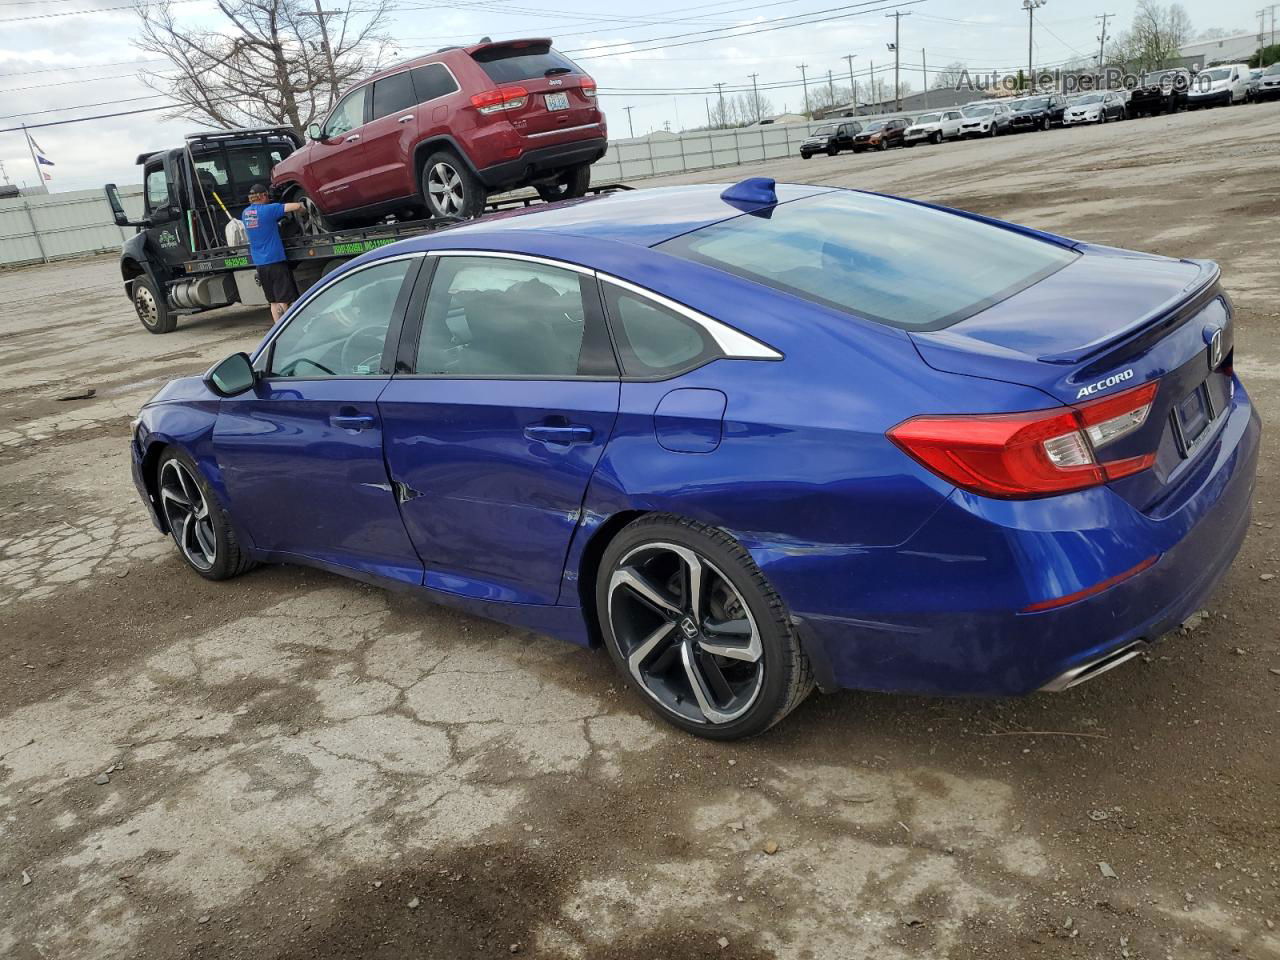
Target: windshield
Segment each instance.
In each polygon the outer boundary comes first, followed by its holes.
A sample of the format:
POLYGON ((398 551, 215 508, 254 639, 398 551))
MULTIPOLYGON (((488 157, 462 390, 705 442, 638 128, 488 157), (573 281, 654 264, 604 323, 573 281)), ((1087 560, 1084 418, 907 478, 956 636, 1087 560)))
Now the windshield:
POLYGON ((1217 68, 1205 71, 1198 75, 1198 79, 1210 81, 1226 80, 1230 74, 1230 70, 1225 68, 1217 68))
POLYGON ((1028 98, 1021 103, 1018 109, 1025 110, 1033 110, 1046 108, 1049 102, 1049 98, 1045 97, 1028 98))
POLYGON ((1102 103, 1103 101, 1103 96, 1099 94, 1089 94, 1078 98, 1073 102, 1077 105, 1082 105, 1102 103))
POLYGON ((514 45, 499 45, 482 48, 472 55, 494 84, 518 83, 524 80, 569 73, 581 73, 576 64, 545 43, 521 43, 514 45))
POLYGON ((931 123, 935 123, 941 121, 941 114, 936 113, 932 113, 921 116, 915 121, 917 125, 921 125, 931 123))
POLYGON ((1280 74, 1280 62, 1279 62, 1268 67, 1263 75, 1268 76, 1272 76, 1280 74))
POLYGON ((962 110, 963 116, 971 118, 978 118, 988 116, 992 114, 993 108, 989 106, 983 106, 979 107, 967 107, 962 110))
POLYGON ((744 215, 704 227, 658 245, 657 249, 726 271, 801 298, 888 325, 915 330, 933 330, 948 326, 1020 291, 1077 259, 1076 252, 1010 230, 901 200, 853 191, 838 190, 773 207, 766 216, 744 215))
POLYGON ((1148 85, 1155 85, 1163 83, 1173 83, 1178 74, 1177 70, 1167 70, 1143 75, 1143 82, 1148 85))
POLYGON ((883 129, 887 122, 888 121, 875 121, 863 127, 863 132, 874 132, 883 129))
POLYGON ((834 125, 825 125, 814 130, 811 136, 817 137, 818 136, 831 136, 835 131, 834 125))

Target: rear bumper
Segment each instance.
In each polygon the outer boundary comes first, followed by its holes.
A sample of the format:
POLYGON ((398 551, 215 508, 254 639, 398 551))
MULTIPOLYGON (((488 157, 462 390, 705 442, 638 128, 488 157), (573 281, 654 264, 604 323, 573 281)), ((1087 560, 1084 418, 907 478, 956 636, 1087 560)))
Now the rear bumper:
MULTIPOLYGON (((544 174, 552 174, 580 164, 593 163, 605 155, 608 143, 606 136, 591 136, 583 139, 541 147, 526 149, 516 158, 478 169, 477 174, 487 188, 494 190, 525 182, 544 174)), ((592 129, 603 132, 603 122, 592 129)), ((527 142, 530 138, 521 138, 527 142)))
POLYGON ((770 564, 766 573, 810 636, 809 648, 833 687, 950 695, 1021 695, 1041 689, 1065 689, 1164 635, 1201 607, 1228 570, 1248 530, 1261 424, 1243 389, 1237 388, 1231 411, 1178 509, 1158 521, 1141 513, 1106 487, 1041 501, 1004 502, 956 492, 912 538, 895 548, 818 555, 790 550, 795 561, 770 564), (1034 614, 1016 612, 1047 598, 1069 595, 1132 569, 1154 556, 1159 559, 1142 572, 1086 599, 1034 614))

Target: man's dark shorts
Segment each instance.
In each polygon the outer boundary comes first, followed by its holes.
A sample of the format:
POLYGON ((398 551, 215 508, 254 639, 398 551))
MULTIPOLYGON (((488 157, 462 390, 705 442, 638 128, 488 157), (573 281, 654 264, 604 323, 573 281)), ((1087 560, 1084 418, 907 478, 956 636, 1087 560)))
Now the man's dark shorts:
POLYGON ((289 304, 295 301, 299 295, 290 266, 284 261, 257 266, 257 274, 268 303, 282 303, 289 304))

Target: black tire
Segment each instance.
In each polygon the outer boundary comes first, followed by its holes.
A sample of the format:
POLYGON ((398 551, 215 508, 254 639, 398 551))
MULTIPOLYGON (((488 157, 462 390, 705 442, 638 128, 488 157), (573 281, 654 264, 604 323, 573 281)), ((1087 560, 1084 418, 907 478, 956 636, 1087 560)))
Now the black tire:
POLYGON ((160 508, 181 557, 192 570, 206 579, 217 581, 241 575, 255 564, 242 548, 221 506, 192 458, 180 448, 170 447, 163 452, 157 464, 155 480, 160 508), (185 496, 190 509, 179 506, 178 494, 185 496), (202 503, 195 504, 197 492, 202 503), (211 546, 212 556, 207 555, 211 546))
POLYGON ((993 123, 989 129, 988 136, 992 138, 996 137, 998 135, 999 129, 997 125, 993 123))
POLYGON ((590 164, 581 164, 561 173, 554 182, 537 184, 535 188, 541 199, 547 202, 580 197, 586 194, 590 184, 590 164))
POLYGON ((930 138, 933 145, 940 145, 943 141, 943 135, 941 131, 935 131, 930 138))
POLYGON ((840 151, 838 146, 831 146, 826 149, 827 155, 832 157, 837 156, 840 151))
POLYGON ((423 199, 428 215, 434 218, 451 219, 470 219, 478 216, 483 212, 486 194, 483 186, 467 165, 452 150, 442 149, 429 154, 422 169, 421 186, 423 199))
POLYGON ((885 139, 881 139, 877 145, 877 150, 882 151, 886 150, 888 147, 888 143, 885 139))
POLYGON ((131 296, 135 310, 140 321, 147 331, 154 334, 163 334, 171 332, 176 328, 177 319, 167 303, 167 296, 150 277, 144 274, 137 277, 132 283, 131 296))
POLYGON ((596 607, 606 649, 623 677, 661 718, 690 733, 713 740, 733 740, 760 734, 779 722, 806 698, 815 685, 812 667, 792 627, 785 606, 746 550, 727 533, 693 521, 661 513, 643 517, 623 529, 604 550, 596 585, 596 607), (691 577, 674 549, 689 552, 699 560, 704 594, 696 609, 701 622, 694 625, 694 614, 679 614, 691 577), (631 586, 633 574, 652 579, 667 597, 667 611, 631 586), (711 696, 712 711, 725 710, 720 718, 708 718, 691 677, 702 677, 702 694, 711 696), (705 644, 715 644, 719 636, 721 648, 733 644, 739 656, 722 656, 706 651, 705 644), (637 657, 638 680, 628 663, 628 654, 637 657), (713 631, 712 623, 727 629, 723 636, 713 631), (681 583, 677 593, 669 592, 673 580, 681 583), (714 691, 733 690, 727 699, 714 691))
POLYGON ((802 159, 807 160, 811 159, 812 154, 806 152, 802 152, 801 155, 802 159))

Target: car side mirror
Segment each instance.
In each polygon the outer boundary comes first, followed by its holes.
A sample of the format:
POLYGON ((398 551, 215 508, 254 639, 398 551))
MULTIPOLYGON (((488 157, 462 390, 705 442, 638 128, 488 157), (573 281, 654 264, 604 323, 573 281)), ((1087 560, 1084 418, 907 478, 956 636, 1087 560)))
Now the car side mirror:
POLYGON ((313 141, 318 141, 322 139, 322 132, 319 124, 314 122, 313 122, 307 126, 307 138, 313 141))
POLYGON ((121 202, 116 184, 110 182, 103 187, 115 224, 122 227, 148 227, 152 225, 152 221, 145 217, 139 221, 129 220, 121 202))
POLYGON ((202 379, 210 390, 222 397, 230 397, 246 392, 254 386, 257 378, 248 356, 241 351, 228 357, 208 370, 202 379))

